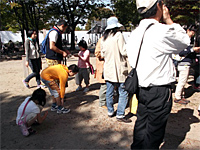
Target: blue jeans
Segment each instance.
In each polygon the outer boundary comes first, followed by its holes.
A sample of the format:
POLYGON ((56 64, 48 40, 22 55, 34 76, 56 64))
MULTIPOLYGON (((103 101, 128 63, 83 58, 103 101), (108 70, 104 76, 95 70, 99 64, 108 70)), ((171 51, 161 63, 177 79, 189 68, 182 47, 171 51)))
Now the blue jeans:
POLYGON ((52 82, 41 78, 42 82, 46 85, 44 86, 47 86, 52 96, 54 96, 54 98, 58 98, 59 97, 59 93, 55 90, 52 90, 49 85, 50 82, 52 82))
POLYGON ((125 109, 128 102, 128 95, 127 91, 125 91, 124 87, 124 83, 115 83, 107 81, 106 82, 107 87, 106 96, 106 100, 108 111, 109 113, 113 113, 114 111, 113 102, 114 88, 115 86, 118 87, 119 97, 117 111, 116 117, 119 118, 123 118, 125 113, 125 109))
POLYGON ((41 63, 41 58, 37 58, 39 59, 30 59, 29 61, 29 65, 32 71, 32 73, 26 77, 25 82, 29 82, 32 78, 36 77, 37 86, 38 85, 42 84, 41 83, 40 81, 40 77, 41 63))

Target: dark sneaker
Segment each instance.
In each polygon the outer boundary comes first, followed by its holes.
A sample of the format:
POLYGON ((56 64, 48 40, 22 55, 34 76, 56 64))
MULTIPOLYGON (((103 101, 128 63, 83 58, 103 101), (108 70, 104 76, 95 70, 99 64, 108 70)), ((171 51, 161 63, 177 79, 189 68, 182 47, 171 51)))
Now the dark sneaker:
POLYGON ((128 119, 124 117, 125 118, 117 118, 117 121, 127 123, 131 123, 133 121, 130 119, 128 119))
POLYGON ((37 132, 38 131, 31 129, 33 128, 30 128, 28 129, 29 135, 36 134, 37 132))
POLYGON ((190 101, 185 99, 186 98, 182 98, 182 100, 188 103, 190 103, 190 101))
POLYGON ((175 99, 174 101, 175 103, 184 104, 185 105, 189 103, 187 102, 182 99, 175 99))
POLYGON ((57 104, 56 106, 53 106, 51 107, 51 111, 57 111, 58 107, 57 104))
POLYGON ((85 93, 89 91, 89 88, 86 88, 82 91, 85 93))
POLYGON ((63 113, 69 113, 70 111, 71 110, 63 107, 61 109, 57 109, 57 112, 58 114, 63 113))
POLYGON ((25 87, 30 88, 29 84, 27 84, 29 83, 24 81, 26 80, 22 80, 23 83, 25 87))
POLYGON ((78 91, 82 90, 82 87, 81 86, 77 86, 79 87, 75 90, 78 91))

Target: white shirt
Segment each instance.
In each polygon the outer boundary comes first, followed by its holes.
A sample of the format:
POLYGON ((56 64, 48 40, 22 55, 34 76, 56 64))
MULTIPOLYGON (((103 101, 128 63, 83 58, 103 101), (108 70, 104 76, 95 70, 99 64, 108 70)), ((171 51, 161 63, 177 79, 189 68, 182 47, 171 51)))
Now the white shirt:
POLYGON ((175 68, 172 61, 172 53, 178 53, 187 47, 190 43, 190 39, 183 28, 178 24, 174 23, 171 25, 162 24, 154 19, 145 19, 140 22, 138 27, 132 32, 126 46, 128 58, 131 67, 135 68, 135 65, 137 57, 143 34, 145 30, 149 24, 154 23, 145 33, 141 50, 138 63, 137 68, 136 68, 139 81, 139 86, 144 87, 152 86, 157 85, 166 85, 170 83, 175 81, 176 74, 175 73, 175 68))
MULTIPOLYGON (((36 114, 40 113, 40 108, 36 105, 38 104, 36 104, 31 100, 30 100, 25 109, 24 115, 22 117, 27 115, 31 113, 35 113, 36 114)), ((31 98, 29 97, 27 97, 19 107, 17 113, 16 124, 18 124, 18 120, 19 120, 22 114, 24 107, 29 99, 31 98)))
MULTIPOLYGON (((49 41, 52 41, 56 43, 58 38, 58 32, 54 30, 52 30, 49 34, 49 41)), ((56 26, 53 27, 58 28, 56 26)))

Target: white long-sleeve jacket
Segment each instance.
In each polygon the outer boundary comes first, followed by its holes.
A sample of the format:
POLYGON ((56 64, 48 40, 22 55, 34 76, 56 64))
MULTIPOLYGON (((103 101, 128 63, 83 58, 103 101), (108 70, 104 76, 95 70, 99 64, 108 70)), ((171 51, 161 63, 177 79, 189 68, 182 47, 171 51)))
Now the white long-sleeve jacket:
POLYGON ((131 34, 126 45, 127 54, 130 66, 134 68, 142 38, 143 34, 145 30, 149 24, 154 23, 145 33, 141 50, 138 63, 137 68, 136 68, 139 81, 139 86, 144 87, 153 86, 166 85, 171 83, 175 81, 176 74, 175 73, 175 69, 172 60, 172 53, 178 53, 189 45, 190 39, 183 28, 179 24, 173 23, 172 25, 168 25, 160 23, 154 19, 143 19, 138 26, 131 34))

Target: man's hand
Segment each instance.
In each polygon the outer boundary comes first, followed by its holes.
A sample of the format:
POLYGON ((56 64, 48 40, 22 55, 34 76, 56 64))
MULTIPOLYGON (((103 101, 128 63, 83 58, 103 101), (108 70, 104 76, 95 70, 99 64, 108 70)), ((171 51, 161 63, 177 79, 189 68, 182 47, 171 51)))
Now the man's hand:
POLYGON ((164 4, 163 6, 163 20, 166 24, 170 25, 174 23, 173 22, 170 16, 170 14, 168 9, 164 4))
POLYGON ((68 55, 71 54, 67 49, 66 52, 68 55))
POLYGON ((63 51, 62 55, 63 53, 63 57, 67 57, 67 53, 63 51))

